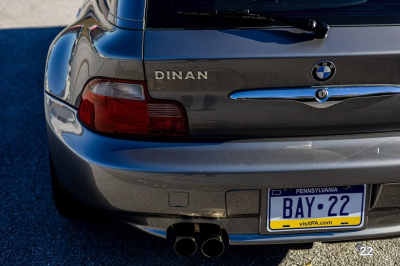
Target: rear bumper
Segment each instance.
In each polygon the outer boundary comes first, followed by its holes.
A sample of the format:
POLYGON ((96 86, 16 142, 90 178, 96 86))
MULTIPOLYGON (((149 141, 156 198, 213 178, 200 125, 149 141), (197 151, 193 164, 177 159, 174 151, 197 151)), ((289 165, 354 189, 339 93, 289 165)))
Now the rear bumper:
MULTIPOLYGON (((400 217, 397 213, 397 209, 400 205, 400 193, 392 193, 394 198, 387 199, 373 195, 371 204, 378 206, 375 211, 371 209, 367 229, 359 231, 334 232, 293 235, 261 235, 260 225, 264 219, 263 214, 263 196, 268 188, 279 188, 400 183, 400 136, 396 134, 333 137, 301 139, 272 139, 218 142, 166 143, 124 140, 103 136, 88 130, 79 123, 74 109, 45 93, 46 118, 51 155, 58 175, 63 186, 75 197, 85 203, 104 210, 125 215, 122 219, 144 230, 159 236, 165 236, 169 226, 180 221, 210 222, 222 225, 228 233, 232 244, 290 243, 316 241, 340 241, 354 239, 375 238, 400 234, 400 217), (230 197, 228 191, 245 193, 230 197)), ((385 186, 394 189, 399 186, 385 186)))
MULTIPOLYGON (((225 218, 217 220, 211 222, 220 225, 228 232, 229 238, 230 245, 253 245, 276 244, 289 244, 319 242, 339 242, 363 240, 382 239, 392 237, 400 237, 400 210, 395 210, 376 210, 369 213, 368 225, 366 229, 362 230, 335 232, 322 232, 302 234, 270 235, 266 234, 262 235, 257 230, 260 222, 258 218, 225 218)), ((182 222, 184 220, 177 218, 151 217, 139 217, 118 217, 123 221, 150 234, 165 238, 167 237, 167 230, 170 225, 182 222)), ((203 223, 210 223, 210 220, 201 219, 185 219, 184 222, 203 223)))

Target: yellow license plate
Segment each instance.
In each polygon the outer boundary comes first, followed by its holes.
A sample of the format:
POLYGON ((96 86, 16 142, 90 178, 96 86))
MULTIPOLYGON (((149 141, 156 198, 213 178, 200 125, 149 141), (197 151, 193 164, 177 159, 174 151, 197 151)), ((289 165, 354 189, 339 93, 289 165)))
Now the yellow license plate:
POLYGON ((357 185, 359 186, 338 187, 319 187, 305 188, 283 189, 272 189, 268 191, 267 229, 271 232, 282 231, 305 230, 311 230, 343 228, 359 228, 363 226, 364 222, 366 185, 357 185))

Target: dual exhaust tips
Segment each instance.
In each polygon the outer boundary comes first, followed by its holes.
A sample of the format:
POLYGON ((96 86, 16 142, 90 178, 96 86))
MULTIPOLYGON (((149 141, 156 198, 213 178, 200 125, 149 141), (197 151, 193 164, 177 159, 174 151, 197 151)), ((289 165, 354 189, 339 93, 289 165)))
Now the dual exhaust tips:
MULTIPOLYGON (((225 245, 223 239, 221 230, 218 225, 208 224, 200 224, 200 245, 201 251, 203 255, 210 258, 214 258, 218 257, 224 253, 225 249, 225 245)), ((189 223, 183 223, 174 225, 174 235, 175 239, 174 245, 174 249, 177 254, 181 256, 189 256, 194 255, 198 247, 195 235, 195 224, 189 223)))

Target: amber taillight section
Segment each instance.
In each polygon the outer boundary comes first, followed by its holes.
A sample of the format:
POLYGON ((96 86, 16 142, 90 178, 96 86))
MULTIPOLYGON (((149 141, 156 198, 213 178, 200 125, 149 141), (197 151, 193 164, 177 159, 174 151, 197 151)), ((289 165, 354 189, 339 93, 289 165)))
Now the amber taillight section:
POLYGON ((177 102, 165 100, 155 100, 149 97, 144 82, 138 82, 102 79, 96 79, 89 82, 83 92, 80 104, 78 110, 78 116, 81 122, 89 128, 93 130, 105 133, 121 135, 162 136, 171 136, 186 137, 188 134, 186 113, 183 107, 177 102))

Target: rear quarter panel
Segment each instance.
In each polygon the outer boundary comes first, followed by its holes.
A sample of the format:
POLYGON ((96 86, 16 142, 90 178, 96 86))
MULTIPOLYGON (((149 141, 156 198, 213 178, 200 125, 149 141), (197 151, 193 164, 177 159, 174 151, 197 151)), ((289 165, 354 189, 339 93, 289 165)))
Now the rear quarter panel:
POLYGON ((132 30, 120 28, 115 26, 107 20, 107 13, 97 4, 103 1, 90 1, 83 6, 77 21, 70 25, 59 34, 50 46, 46 65, 45 84, 45 90, 51 94, 75 107, 79 105, 80 96, 87 82, 94 77, 100 77, 144 81, 144 76, 142 56, 143 30, 132 30))

